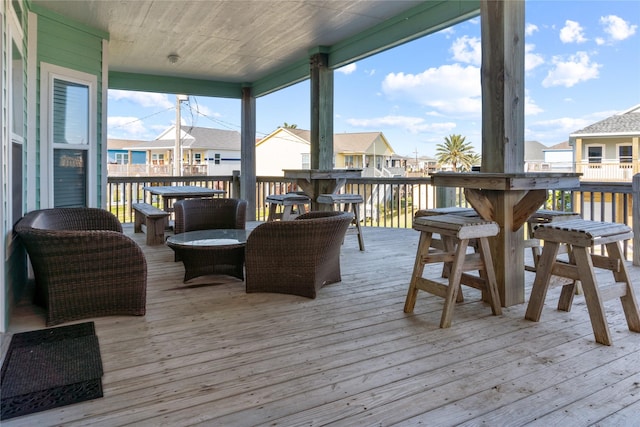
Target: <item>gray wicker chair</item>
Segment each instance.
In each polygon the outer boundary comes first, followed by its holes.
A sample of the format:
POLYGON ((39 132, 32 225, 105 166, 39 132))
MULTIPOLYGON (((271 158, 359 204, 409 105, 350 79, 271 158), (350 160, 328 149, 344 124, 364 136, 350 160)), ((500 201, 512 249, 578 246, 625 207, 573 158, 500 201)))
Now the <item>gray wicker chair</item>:
POLYGON ((246 218, 247 202, 241 199, 225 198, 204 198, 202 199, 189 199, 177 201, 174 205, 175 220, 174 229, 175 234, 191 231, 209 229, 245 229, 246 223, 246 218))
POLYGON ((301 215, 292 221, 278 221, 261 224, 252 231, 247 240, 245 255, 246 292, 267 292, 291 294, 311 298, 315 298, 319 289, 324 285, 341 281, 340 260, 340 250, 348 227, 354 217, 350 212, 321 212, 315 211, 301 215))
POLYGON ((35 278, 34 302, 46 308, 46 325, 50 326, 74 320, 111 315, 144 315, 146 310, 147 264, 142 250, 132 239, 122 233, 122 226, 116 217, 106 210, 95 208, 56 208, 33 211, 27 214, 15 225, 15 230, 29 255, 35 278))

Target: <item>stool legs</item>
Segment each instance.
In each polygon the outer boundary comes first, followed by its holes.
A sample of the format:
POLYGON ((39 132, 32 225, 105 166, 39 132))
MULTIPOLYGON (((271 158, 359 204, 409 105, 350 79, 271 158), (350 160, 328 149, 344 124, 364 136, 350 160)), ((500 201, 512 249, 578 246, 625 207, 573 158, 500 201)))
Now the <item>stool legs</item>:
POLYGON ((344 203, 343 211, 348 212, 350 211, 354 213, 354 222, 358 239, 359 247, 359 251, 364 251, 365 247, 364 240, 360 223, 360 214, 359 210, 358 203, 344 203))
MULTIPOLYGON (((594 270, 594 260, 587 247, 571 245, 571 252, 573 265, 568 266, 568 272, 562 277, 577 278, 581 283, 592 327, 596 342, 605 345, 612 345, 611 333, 608 326, 603 301, 618 296, 622 304, 629 329, 634 332, 640 332, 640 317, 633 289, 624 263, 624 259, 619 241, 606 243, 607 257, 598 258, 608 258, 607 264, 611 267, 616 284, 601 287, 606 290, 603 294, 598 286, 594 270), (605 294, 610 298, 603 298, 605 294)), ((537 271, 526 313, 524 318, 537 322, 540 318, 558 252, 559 242, 546 241, 537 267, 537 271)), ((574 294, 575 280, 572 284, 564 286, 559 300, 558 309, 566 311, 570 310, 574 294)), ((598 267, 605 268, 600 261, 598 267)))
POLYGON ((293 220, 298 216, 302 214, 306 213, 306 207, 304 203, 296 204, 291 204, 283 205, 283 209, 281 214, 278 214, 277 211, 278 203, 269 203, 269 212, 267 222, 273 221, 279 218, 284 221, 293 220), (295 213, 293 209, 294 205, 297 211, 295 213))
POLYGON ((351 209, 354 214, 354 218, 355 224, 357 231, 359 246, 359 250, 364 252, 365 248, 364 242, 360 221, 360 216, 359 207, 357 203, 352 203, 351 205, 351 209))
POLYGON ((540 318, 542 310, 548 289, 552 270, 558 253, 559 244, 557 242, 547 241, 545 245, 537 265, 536 274, 529 301, 525 315, 525 319, 537 322, 540 318))
POLYGON ((479 238, 478 253, 466 254, 470 239, 455 239, 449 238, 443 239, 446 248, 454 247, 452 251, 429 253, 432 241, 432 232, 421 232, 410 285, 408 290, 404 308, 405 313, 413 313, 419 289, 445 299, 440 324, 441 329, 451 327, 453 312, 456 302, 463 302, 461 287, 462 284, 482 290, 484 296, 485 292, 495 316, 501 314, 501 306, 488 242, 487 238, 479 238), (447 285, 423 278, 424 266, 429 263, 435 263, 442 262, 446 267, 447 285), (480 278, 465 274, 465 271, 476 270, 481 271, 480 278))
POLYGON ((415 260, 409 288, 405 302, 404 311, 406 313, 411 313, 414 309, 419 289, 417 288, 416 284, 423 274, 425 263, 422 262, 422 254, 428 254, 432 239, 432 233, 421 232, 420 234, 417 253, 415 260))
POLYGON ((621 260, 620 270, 613 272, 616 282, 625 282, 623 295, 620 296, 620 299, 629 329, 634 332, 640 332, 640 313, 638 309, 637 302, 634 291, 627 269, 623 261, 624 258, 620 242, 614 242, 606 245, 608 256, 621 260))

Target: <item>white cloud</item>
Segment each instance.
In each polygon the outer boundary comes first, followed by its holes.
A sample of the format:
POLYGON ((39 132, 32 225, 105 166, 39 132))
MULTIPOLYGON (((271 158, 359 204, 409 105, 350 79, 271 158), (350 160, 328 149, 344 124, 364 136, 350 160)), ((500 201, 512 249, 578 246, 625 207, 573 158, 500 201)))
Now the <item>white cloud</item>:
POLYGON ((584 31, 578 22, 570 20, 566 20, 565 25, 560 31, 560 40, 564 43, 582 43, 588 40, 584 36, 584 31))
POLYGON ((533 33, 539 30, 538 26, 534 24, 526 24, 525 27, 525 35, 528 36, 529 36, 533 35, 533 33))
POLYGON ((142 137, 147 133, 147 129, 139 118, 135 117, 111 116, 107 118, 108 128, 108 133, 109 137, 117 137, 111 135, 120 135, 119 137, 123 139, 137 139, 142 137))
POLYGON ((424 118, 419 117, 392 115, 388 116, 366 119, 354 119, 356 118, 347 119, 346 122, 355 127, 378 129, 386 127, 394 127, 403 129, 413 134, 424 132, 435 132, 437 133, 448 132, 456 127, 456 124, 452 122, 426 123, 424 118))
POLYGON ((481 63, 482 54, 481 49, 481 42, 479 38, 474 37, 470 37, 464 36, 456 39, 449 50, 453 53, 453 59, 460 62, 479 66, 481 63))
POLYGON ((407 101, 412 101, 421 105, 431 107, 441 113, 462 116, 472 115, 477 116, 481 114, 481 96, 480 73, 479 67, 469 66, 463 66, 459 64, 445 65, 436 68, 430 68, 419 74, 391 73, 386 76, 382 84, 382 91, 391 99, 401 99, 407 101))
POLYGON ((337 72, 344 73, 342 74, 348 75, 356 71, 357 67, 356 63, 353 63, 346 65, 335 70, 337 72))
POLYGON ((536 104, 529 94, 527 90, 525 90, 525 115, 528 116, 532 116, 544 112, 544 110, 536 104))
POLYGON ((631 25, 626 21, 619 17, 614 15, 600 17, 600 24, 604 27, 603 31, 608 34, 611 41, 619 41, 624 40, 630 37, 635 33, 638 26, 636 25, 631 25))
POLYGON ((553 67, 542 82, 543 87, 562 86, 571 87, 578 83, 590 80, 598 77, 601 65, 595 62, 591 62, 589 55, 585 52, 579 52, 571 56, 566 60, 559 56, 553 57, 553 67))
POLYGON ((455 33, 455 31, 453 27, 447 27, 439 32, 439 33, 444 34, 447 39, 451 38, 455 33))
POLYGON ((535 44, 525 44, 525 72, 531 71, 544 63, 544 59, 542 55, 533 52, 535 48, 535 44))
POLYGON ((115 101, 128 100, 143 107, 155 107, 164 109, 173 107, 175 105, 175 101, 170 100, 167 94, 154 93, 130 91, 116 90, 108 90, 108 98, 115 101))

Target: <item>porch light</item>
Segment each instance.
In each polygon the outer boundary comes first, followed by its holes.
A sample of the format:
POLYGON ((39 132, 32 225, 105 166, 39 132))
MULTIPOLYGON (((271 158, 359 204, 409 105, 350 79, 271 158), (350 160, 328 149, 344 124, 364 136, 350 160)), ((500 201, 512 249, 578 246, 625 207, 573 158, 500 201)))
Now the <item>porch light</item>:
POLYGON ((171 54, 167 56, 167 58, 171 64, 176 64, 180 58, 179 55, 175 54, 171 54))

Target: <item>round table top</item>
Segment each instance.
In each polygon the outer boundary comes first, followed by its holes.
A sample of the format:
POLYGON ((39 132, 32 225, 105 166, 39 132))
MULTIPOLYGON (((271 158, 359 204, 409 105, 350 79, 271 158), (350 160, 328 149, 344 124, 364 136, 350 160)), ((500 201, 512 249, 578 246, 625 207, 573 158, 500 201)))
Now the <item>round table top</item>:
POLYGON ((250 231, 242 229, 210 229, 204 230, 191 231, 174 235, 167 238, 166 243, 171 246, 190 247, 203 247, 201 248, 215 247, 245 245, 250 231))

